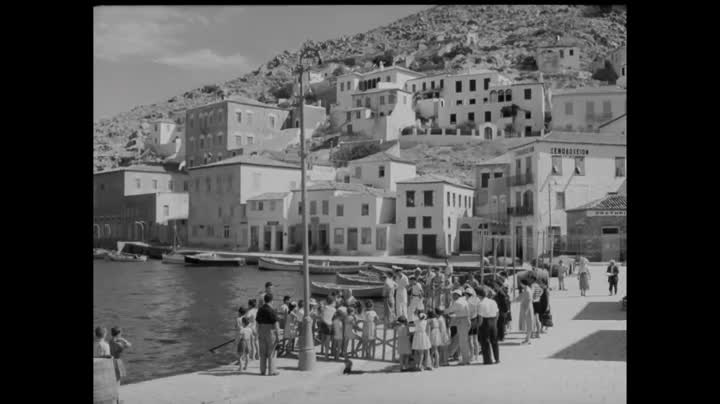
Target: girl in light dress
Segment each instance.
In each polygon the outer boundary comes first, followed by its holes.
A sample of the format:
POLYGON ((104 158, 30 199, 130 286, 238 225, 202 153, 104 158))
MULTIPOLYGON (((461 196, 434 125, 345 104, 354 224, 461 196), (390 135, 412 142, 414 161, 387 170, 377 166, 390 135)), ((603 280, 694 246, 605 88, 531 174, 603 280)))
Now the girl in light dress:
POLYGON ((257 299, 249 299, 248 304, 249 309, 245 315, 248 319, 250 327, 253 331, 253 336, 251 341, 250 350, 250 359, 259 360, 259 345, 257 335, 256 317, 257 313, 257 299))
POLYGON ((410 316, 409 322, 413 322, 417 321, 417 313, 420 311, 424 311, 423 298, 423 289, 417 278, 413 277, 410 280, 410 302, 408 308, 408 312, 410 316))
POLYGON ((297 324, 299 324, 300 320, 298 317, 298 310, 294 302, 290 302, 288 305, 288 312, 286 316, 284 327, 284 338, 286 343, 285 350, 286 353, 290 353, 294 350, 296 334, 297 324))
POLYGON ((440 341, 441 342, 438 346, 439 366, 448 366, 448 359, 447 350, 451 340, 448 330, 446 321, 443 309, 437 308, 435 312, 439 327, 440 341))
POLYGON ((526 332, 526 337, 522 344, 530 344, 530 340, 532 336, 534 323, 534 314, 532 300, 533 300, 532 295, 533 293, 528 279, 522 279, 521 281, 522 289, 520 295, 514 300, 520 302, 519 329, 526 332))
POLYGON ((409 329, 407 324, 407 320, 404 315, 400 315, 397 320, 397 326, 395 331, 397 338, 397 344, 400 363, 401 367, 401 371, 407 371, 408 369, 409 358, 411 353, 409 329))
POLYGON ((338 309, 335 313, 333 317, 332 326, 332 349, 334 360, 338 361, 342 348, 342 344, 344 336, 343 329, 345 318, 345 311, 338 309))
POLYGON ((416 313, 417 320, 415 322, 415 329, 413 337, 412 348, 415 352, 416 363, 420 371, 425 370, 432 370, 432 368, 429 364, 429 351, 432 346, 428 332, 428 326, 427 317, 425 313, 419 310, 416 313))
POLYGON ((379 317, 375 311, 374 306, 372 301, 368 300, 365 304, 365 311, 362 317, 363 327, 362 334, 363 358, 372 358, 372 347, 374 346, 376 331, 376 326, 379 321, 379 317))
POLYGON ((431 347, 430 354, 432 366, 434 368, 438 368, 440 363, 438 347, 442 345, 443 342, 442 337, 440 330, 440 324, 435 311, 431 309, 427 313, 429 328, 430 329, 429 334, 431 343, 431 347))
POLYGON ((358 329, 357 323, 358 323, 357 317, 355 313, 355 308, 348 306, 347 313, 344 320, 344 339, 342 348, 342 352, 343 357, 347 358, 349 352, 351 352, 352 343, 357 337, 354 331, 358 329))

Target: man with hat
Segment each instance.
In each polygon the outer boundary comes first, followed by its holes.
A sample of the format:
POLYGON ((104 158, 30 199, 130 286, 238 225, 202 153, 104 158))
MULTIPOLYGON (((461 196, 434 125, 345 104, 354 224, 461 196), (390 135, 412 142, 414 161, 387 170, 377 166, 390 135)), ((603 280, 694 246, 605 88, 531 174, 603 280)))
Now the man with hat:
POLYGON ((497 304, 493 299, 486 297, 486 290, 482 288, 478 290, 478 295, 481 301, 479 309, 480 321, 479 336, 483 358, 483 363, 488 364, 499 363, 499 348, 497 338, 497 322, 499 311, 497 304), (493 362, 490 353, 491 348, 495 362, 493 362))
POLYGON ((453 337, 449 350, 449 356, 453 356, 459 347, 461 359, 459 365, 469 365, 471 361, 469 347, 469 339, 468 337, 470 325, 468 301, 464 298, 462 289, 456 289, 452 291, 453 302, 445 312, 451 319, 450 323, 451 331, 454 326, 457 331, 453 337))
POLYGON ((399 318, 401 315, 409 319, 408 314, 408 293, 407 289, 409 285, 409 281, 407 276, 403 273, 401 269, 395 269, 396 294, 395 298, 396 312, 396 316, 399 318))

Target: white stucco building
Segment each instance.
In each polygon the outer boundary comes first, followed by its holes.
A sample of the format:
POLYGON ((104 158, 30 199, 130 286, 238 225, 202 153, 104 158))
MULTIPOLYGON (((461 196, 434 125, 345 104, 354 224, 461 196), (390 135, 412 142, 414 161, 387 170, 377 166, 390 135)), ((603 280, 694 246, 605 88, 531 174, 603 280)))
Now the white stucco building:
POLYGON ((541 46, 538 47, 536 53, 536 61, 539 70, 544 73, 557 73, 566 70, 580 70, 580 48, 577 43, 570 41, 559 41, 554 43, 541 46))
POLYGON ((414 162, 402 158, 393 154, 386 152, 381 152, 362 158, 349 161, 347 167, 350 175, 349 182, 392 191, 396 191, 396 185, 398 181, 412 178, 416 176, 416 166, 414 162))
POLYGON ((575 89, 557 90, 552 92, 552 125, 554 130, 588 132, 596 131, 600 125, 626 113, 626 90, 616 86, 602 86, 600 87, 586 87, 575 89))
POLYGON ((247 208, 246 211, 249 245, 248 249, 251 251, 263 251, 286 252, 288 245, 288 238, 290 226, 288 219, 289 212, 292 193, 288 192, 274 192, 264 193, 247 199, 246 204, 247 208))

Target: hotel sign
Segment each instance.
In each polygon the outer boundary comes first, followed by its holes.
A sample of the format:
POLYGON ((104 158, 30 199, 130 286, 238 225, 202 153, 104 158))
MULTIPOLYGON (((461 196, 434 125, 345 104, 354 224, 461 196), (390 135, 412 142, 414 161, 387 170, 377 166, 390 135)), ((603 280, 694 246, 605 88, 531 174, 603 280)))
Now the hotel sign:
POLYGON ((558 147, 552 147, 549 152, 553 155, 579 156, 584 156, 589 155, 589 150, 585 149, 570 148, 558 147))
POLYGON ((275 226, 279 225, 279 221, 267 221, 267 226, 275 226))
POLYGON ((626 211, 624 210, 613 211, 611 210, 599 210, 595 211, 589 210, 591 211, 587 211, 587 216, 626 216, 626 211))
POLYGON ((521 149, 516 152, 516 156, 518 156, 531 153, 534 151, 534 147, 532 146, 529 147, 521 149))

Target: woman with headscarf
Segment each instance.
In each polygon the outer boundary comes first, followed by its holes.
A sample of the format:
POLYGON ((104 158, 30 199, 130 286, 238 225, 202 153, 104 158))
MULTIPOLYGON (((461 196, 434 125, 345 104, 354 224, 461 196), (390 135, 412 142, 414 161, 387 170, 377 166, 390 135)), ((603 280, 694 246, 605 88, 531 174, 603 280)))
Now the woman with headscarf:
POLYGON ((578 278, 579 282, 579 287, 581 292, 581 296, 586 296, 586 291, 589 290, 589 282, 591 278, 588 266, 588 260, 584 257, 580 257, 578 264, 577 273, 578 278))

